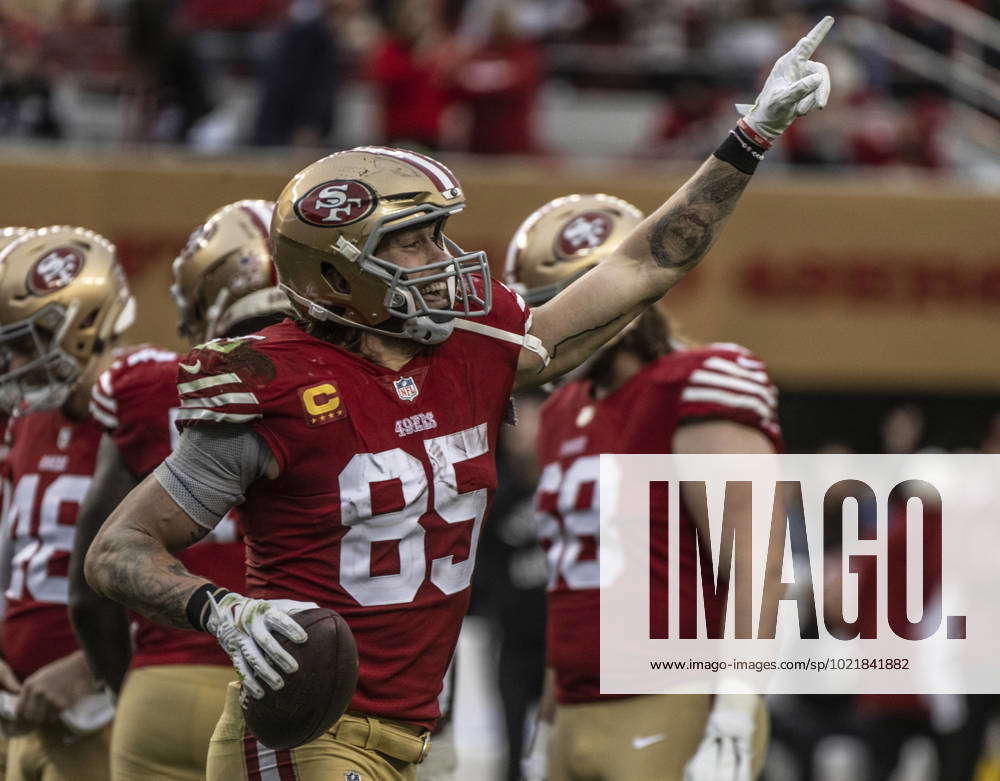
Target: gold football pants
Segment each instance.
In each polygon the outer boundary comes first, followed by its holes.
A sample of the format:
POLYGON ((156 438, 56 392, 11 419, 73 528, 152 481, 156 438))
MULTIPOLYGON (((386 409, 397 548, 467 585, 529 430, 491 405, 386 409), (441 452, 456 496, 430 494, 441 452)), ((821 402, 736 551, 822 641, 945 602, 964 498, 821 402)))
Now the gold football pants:
POLYGON ((5 781, 107 781, 109 774, 109 749, 111 725, 96 733, 66 742, 67 732, 60 727, 43 728, 7 739, 7 759, 5 781))
MULTIPOLYGON (((702 739, 712 700, 709 695, 642 695, 628 698, 580 704, 558 706, 548 754, 548 781, 682 781, 684 766, 696 751, 702 739)), ((769 726, 766 708, 761 699, 754 738, 753 770, 755 779, 761 771, 767 747, 769 726)))
POLYGON ((273 751, 259 743, 247 732, 239 702, 240 684, 234 683, 229 686, 224 712, 212 737, 208 754, 207 781, 261 781, 270 779, 284 781, 416 781, 418 765, 416 760, 426 737, 407 733, 390 720, 348 715, 314 741, 289 751, 273 751), (412 755, 410 759, 400 759, 397 755, 408 752, 412 755))
POLYGON ((153 779, 184 781, 203 781, 210 738, 223 710, 228 684, 237 676, 233 668, 215 665, 155 665, 129 671, 118 704, 111 744, 112 781, 149 781, 153 779))

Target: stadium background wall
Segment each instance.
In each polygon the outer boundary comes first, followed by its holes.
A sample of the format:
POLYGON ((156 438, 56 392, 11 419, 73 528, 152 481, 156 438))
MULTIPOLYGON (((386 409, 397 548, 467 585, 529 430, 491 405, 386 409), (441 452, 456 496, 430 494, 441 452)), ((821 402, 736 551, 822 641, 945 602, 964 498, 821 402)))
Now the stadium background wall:
MULTIPOLYGON (((940 182, 853 177, 849 180, 786 178, 772 171, 759 176, 705 262, 668 296, 669 308, 686 334, 700 341, 739 341, 765 357, 776 380, 787 389, 909 390, 988 393, 1000 390, 1000 362, 993 359, 1000 336, 1000 196, 979 194, 940 182)), ((179 347, 173 328, 175 315, 168 293, 171 261, 194 226, 222 203, 248 197, 275 198, 288 178, 312 158, 236 158, 208 160, 153 151, 129 154, 45 153, 6 154, 0 161, 0 203, 4 225, 74 223, 96 229, 117 243, 140 302, 140 317, 131 338, 179 347)), ((467 210, 448 230, 462 246, 487 249, 495 271, 501 271, 507 241, 522 218, 547 199, 570 192, 608 191, 651 210, 690 173, 691 167, 615 169, 570 170, 555 163, 514 164, 451 159, 470 199, 467 210)))

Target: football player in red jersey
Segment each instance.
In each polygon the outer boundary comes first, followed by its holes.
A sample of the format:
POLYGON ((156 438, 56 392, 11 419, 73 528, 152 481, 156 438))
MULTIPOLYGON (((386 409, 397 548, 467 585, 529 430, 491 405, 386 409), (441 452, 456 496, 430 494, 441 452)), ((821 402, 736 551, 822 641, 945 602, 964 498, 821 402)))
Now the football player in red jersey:
POLYGON ((483 252, 465 253, 444 235, 444 221, 465 206, 455 175, 439 162, 406 150, 366 146, 332 155, 307 167, 289 183, 278 199, 271 230, 279 279, 299 317, 241 339, 217 340, 193 351, 179 366, 182 438, 177 449, 118 506, 93 543, 86 559, 86 576, 95 589, 161 622, 211 632, 228 651, 243 681, 233 687, 210 746, 207 778, 412 779, 429 746, 426 734, 438 715, 437 697, 467 603, 478 537, 496 482, 494 448, 513 386, 545 383, 579 364, 677 282, 708 250, 768 146, 797 116, 826 101, 829 77, 808 59, 833 22, 828 17, 778 62, 757 102, 699 172, 628 236, 612 256, 533 314, 522 299, 491 278, 483 252), (238 699, 281 687, 297 665, 274 635, 305 643, 307 636, 291 615, 318 604, 341 613, 352 628, 360 657, 359 682, 348 713, 321 738, 290 751, 266 752, 246 730, 238 699), (240 503, 248 554, 247 596, 230 592, 185 571, 172 553, 201 538, 230 507, 240 503))
MULTIPOLYGON (((9 481, 6 464, 9 447, 6 441, 6 432, 9 420, 8 414, 0 409, 0 496, 2 496, 2 507, 0 507, 0 519, 6 518, 6 503, 9 497, 9 481)), ((20 685, 0 653, 0 690, 11 692, 19 691, 20 685)), ((0 251, 30 230, 24 227, 6 227, 0 230, 0 251)), ((0 733, 0 778, 4 777, 6 766, 6 736, 0 733)), ((2 615, 4 599, 0 593, 0 615, 2 615)), ((4 524, 0 521, 0 534, 7 528, 4 524)), ((7 582, 8 577, 2 576, 0 581, 7 582)), ((2 545, 0 545, 0 556, 2 556, 2 545)))
MULTIPOLYGON (((203 779, 209 739, 222 711, 227 685, 234 677, 230 660, 211 636, 164 626, 140 617, 128 678, 124 678, 131 650, 127 617, 122 605, 94 594, 83 577, 83 561, 89 544, 116 504, 169 454, 178 435, 173 423, 181 408, 176 382, 178 356, 172 352, 144 346, 124 351, 100 377, 92 390, 91 413, 104 428, 92 485, 80 509, 70 572, 70 606, 74 627, 94 672, 120 694, 111 747, 111 778, 120 781, 154 778, 203 779)), ((174 263, 173 296, 179 312, 179 332, 193 343, 246 333, 282 320, 290 309, 286 296, 277 288, 269 240, 273 202, 246 199, 218 209, 192 235, 174 263)), ((180 553, 181 562, 192 572, 210 577, 223 588, 244 589, 244 548, 233 516, 226 516, 204 540, 180 553)))
MULTIPOLYGON (((599 516, 599 459, 601 453, 770 453, 781 447, 774 389, 761 362, 746 350, 733 344, 690 347, 671 336, 668 318, 654 305, 594 355, 573 380, 556 389, 543 407, 537 446, 542 471, 535 499, 541 542, 549 560, 546 688, 535 738, 522 770, 527 781, 621 780, 678 781, 692 781, 748 781, 762 768, 767 730, 762 698, 749 695, 719 695, 713 703, 711 695, 627 696, 601 695, 599 668, 600 595, 598 578, 599 516), (704 753, 692 760, 701 744, 704 753)), ((621 199, 599 194, 564 196, 544 205, 526 219, 508 247, 506 281, 533 306, 541 305, 610 256, 619 241, 643 221, 642 212, 621 199)), ((708 519, 700 503, 681 495, 682 522, 707 529, 708 519)), ((694 569, 695 550, 682 550, 680 567, 694 569)), ((657 562, 665 580, 667 561, 665 549, 657 562)))
POLYGON ((3 657, 20 684, 7 756, 6 779, 107 779, 110 700, 88 736, 73 736, 64 727, 73 707, 99 690, 72 633, 67 608, 68 593, 67 570, 77 509, 90 483, 100 431, 87 415, 90 385, 111 359, 111 346, 134 319, 135 307, 113 246, 99 235, 81 228, 53 227, 29 231, 0 253, 0 403, 13 416, 10 424, 8 466, 11 489, 4 547, 10 574, 3 625, 3 657))

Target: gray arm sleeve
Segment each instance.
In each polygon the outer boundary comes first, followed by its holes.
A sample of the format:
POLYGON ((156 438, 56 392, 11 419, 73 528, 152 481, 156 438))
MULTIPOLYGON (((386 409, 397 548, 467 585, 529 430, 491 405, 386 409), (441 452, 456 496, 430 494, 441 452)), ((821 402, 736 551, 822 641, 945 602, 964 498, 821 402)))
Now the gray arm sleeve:
POLYGON ((178 446, 154 471, 157 480, 178 505, 196 522, 211 530, 232 507, 243 503, 245 490, 258 479, 264 476, 272 454, 262 437, 247 426, 232 423, 184 429, 178 446))

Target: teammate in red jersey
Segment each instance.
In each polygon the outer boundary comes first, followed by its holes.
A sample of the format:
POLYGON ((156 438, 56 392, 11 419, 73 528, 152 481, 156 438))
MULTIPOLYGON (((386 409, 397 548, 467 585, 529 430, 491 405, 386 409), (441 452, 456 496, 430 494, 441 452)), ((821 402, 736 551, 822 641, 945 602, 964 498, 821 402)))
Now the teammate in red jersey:
MULTIPOLYGON (((0 519, 6 519, 10 485, 7 467, 7 456, 10 449, 5 437, 10 416, 0 410, 0 495, 2 502, 0 509, 0 519)), ((19 690, 20 684, 2 657, 2 649, 0 649, 0 689, 10 692, 19 690)), ((0 252, 18 238, 28 232, 29 228, 12 226, 0 229, 0 252)), ((6 766, 7 744, 5 735, 0 734, 0 777, 5 776, 6 766)), ((9 572, 5 568, 0 576, 0 582, 5 583, 9 581, 9 572)), ((5 598, 0 593, 0 616, 4 611, 5 598)), ((0 523, 0 531, 7 527, 0 523)), ((0 548, 0 558, 2 558, 2 548, 0 548)))
POLYGON ((90 384, 111 359, 111 346, 134 319, 134 304, 113 246, 102 237, 80 228, 54 227, 27 232, 0 254, 0 400, 4 409, 15 415, 10 422, 8 468, 11 487, 3 556, 10 573, 3 624, 3 656, 20 686, 6 688, 18 696, 8 749, 6 779, 107 779, 110 700, 89 735, 76 737, 64 727, 74 707, 99 690, 73 635, 67 610, 68 591, 67 570, 77 509, 90 484, 100 430, 86 415, 90 384))
MULTIPOLYGON (((95 673, 121 694, 111 748, 112 779, 119 781, 154 778, 203 779, 209 739, 224 705, 226 685, 234 678, 230 660, 211 636, 173 628, 139 617, 129 675, 121 689, 131 649, 125 608, 92 592, 83 577, 83 559, 91 541, 116 504, 170 453, 178 435, 173 423, 181 408, 176 382, 178 355, 146 345, 123 353, 100 377, 92 392, 91 413, 106 430, 99 449, 94 480, 79 513, 70 578, 71 613, 74 627, 95 673)), ((276 286, 268 233, 274 203, 247 199, 219 208, 194 232, 175 262, 172 292, 179 311, 179 332, 194 343, 253 331, 283 318, 290 308, 286 297, 276 286)), ((233 516, 228 516, 203 540, 178 555, 187 570, 210 578, 224 588, 244 589, 244 548, 233 516)))
POLYGON ((92 545, 86 563, 88 580, 97 590, 163 622, 210 631, 230 653, 247 697, 280 687, 297 666, 273 634, 303 643, 307 636, 290 615, 317 603, 344 614, 354 633, 362 664, 351 711, 318 740, 287 752, 262 753, 244 725, 235 684, 209 749, 208 779, 259 777, 412 779, 427 749, 426 731, 439 714, 436 700, 466 606, 479 531, 495 486, 494 446, 513 386, 545 383, 577 365, 677 282, 707 251, 769 143, 800 114, 825 101, 829 78, 806 61, 833 21, 828 18, 781 61, 737 130, 682 188, 626 238, 613 256, 532 314, 521 299, 491 278, 483 252, 465 253, 444 235, 444 221, 465 206, 455 175, 435 160, 403 150, 367 146, 333 155, 308 166, 291 181, 277 201, 272 230, 279 281, 300 316, 242 339, 210 341, 180 364, 183 433, 178 449, 119 505, 92 545), (171 553, 202 537, 232 504, 240 504, 248 549, 248 598, 187 573, 171 553))
MULTIPOLYGON (((637 696, 601 695, 599 669, 600 594, 599 589, 599 459, 601 453, 773 453, 781 444, 776 415, 776 394, 762 362, 737 345, 686 346, 671 336, 668 319, 654 306, 597 353, 578 378, 556 389, 543 407, 537 446, 542 471, 536 495, 540 539, 549 561, 547 652, 549 670, 539 728, 523 769, 528 780, 570 781, 574 779, 678 781, 703 738, 711 738, 711 753, 687 769, 687 780, 748 779, 762 764, 767 732, 759 697, 720 696, 710 719, 712 699, 709 695, 637 696)), ((610 256, 618 242, 644 219, 640 211, 623 200, 601 194, 564 196, 543 206, 527 218, 512 240, 507 257, 507 281, 533 305, 541 305, 610 256)), ((682 495, 681 522, 707 529, 708 517, 691 509, 702 506, 682 495)), ((694 571, 696 551, 684 548, 679 559, 681 570, 694 571)), ((652 560, 665 584, 668 572, 665 549, 652 560)), ((680 576, 683 590, 696 581, 680 576)), ((718 613, 705 619, 718 624, 718 613)))

